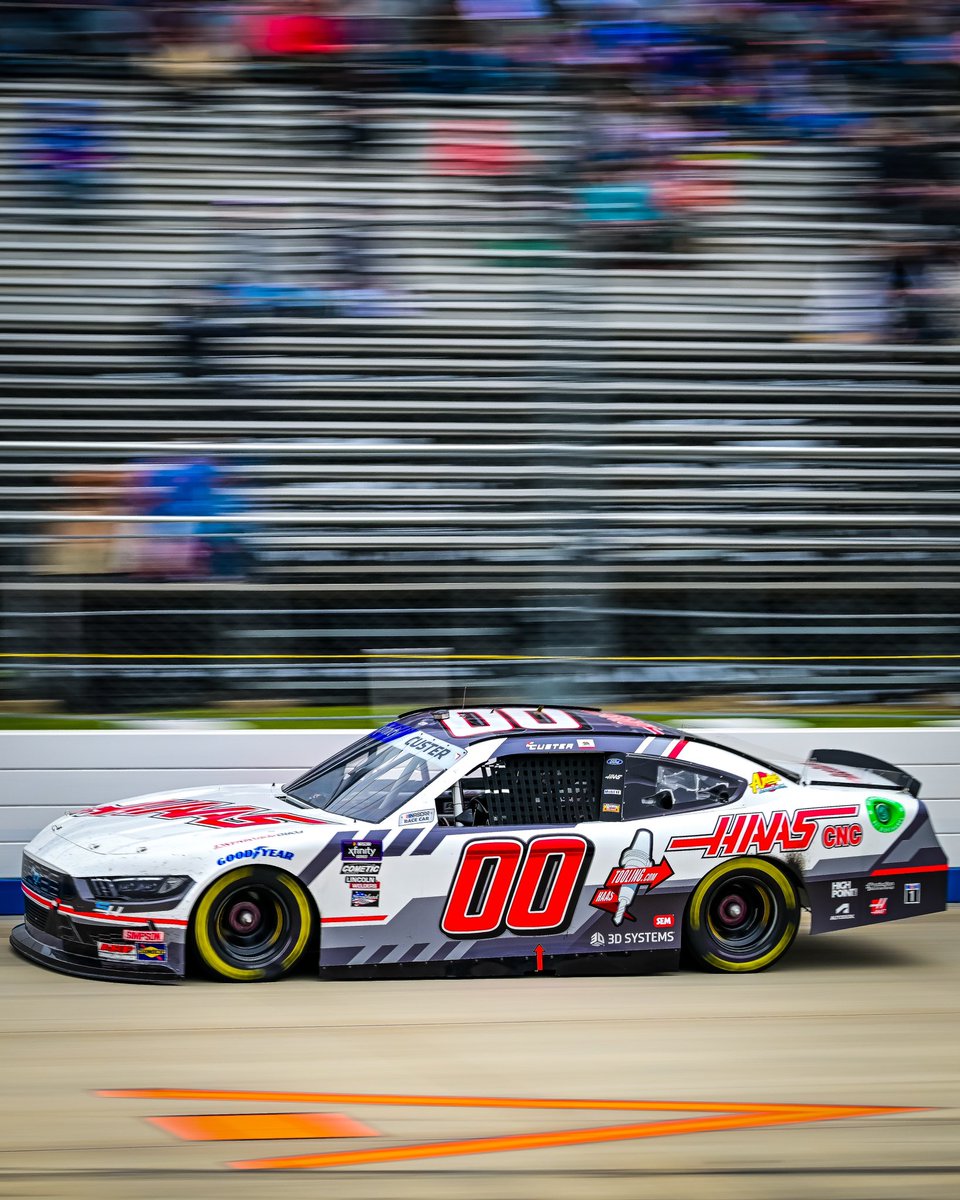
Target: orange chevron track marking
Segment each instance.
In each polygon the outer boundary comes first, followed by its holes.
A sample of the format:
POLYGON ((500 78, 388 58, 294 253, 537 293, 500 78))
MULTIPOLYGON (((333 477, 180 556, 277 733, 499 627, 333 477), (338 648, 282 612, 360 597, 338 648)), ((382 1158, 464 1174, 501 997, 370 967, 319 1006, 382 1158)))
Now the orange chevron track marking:
POLYGON ((184 1140, 209 1141, 269 1140, 323 1138, 342 1138, 375 1135, 376 1131, 351 1118, 338 1114, 310 1113, 260 1113, 199 1116, 164 1116, 146 1118, 150 1123, 184 1140))
MULTIPOLYGON (((845 1105, 712 1103, 701 1101, 661 1101, 402 1095, 196 1089, 125 1089, 98 1092, 101 1097, 165 1100, 201 1100, 290 1104, 382 1105, 423 1107, 609 1111, 675 1113, 711 1113, 716 1115, 618 1125, 350 1150, 342 1150, 238 1161, 229 1165, 238 1170, 288 1170, 317 1169, 570 1146, 856 1118, 926 1111, 919 1108, 845 1105)), ((298 1118, 306 1114, 286 1114, 298 1118)))

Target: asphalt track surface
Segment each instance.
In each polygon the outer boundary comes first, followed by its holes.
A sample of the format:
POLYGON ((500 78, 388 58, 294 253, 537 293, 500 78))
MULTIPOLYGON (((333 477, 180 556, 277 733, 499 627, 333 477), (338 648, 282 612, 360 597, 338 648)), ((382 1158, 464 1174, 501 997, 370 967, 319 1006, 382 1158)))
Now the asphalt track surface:
POLYGON ((581 975, 329 982, 303 976, 274 985, 240 986, 193 981, 179 987, 123 986, 61 977, 16 958, 6 942, 11 920, 0 920, 0 1197, 287 1200, 291 1197, 504 1200, 710 1197, 719 1200, 919 1200, 960 1197, 960 908, 944 914, 799 941, 784 965, 760 976, 644 975, 609 969, 581 975), (453 1152, 305 1169, 237 1170, 228 1164, 281 1156, 360 1152, 384 1155, 428 1143, 453 1145, 453 1152), (690 1102, 692 1111, 620 1111, 452 1105, 450 1097, 690 1102), (103 1097, 98 1090, 191 1089, 327 1094, 323 1101, 103 1097), (730 1116, 735 1105, 880 1106, 918 1111, 852 1115, 761 1125, 782 1109, 730 1116), (278 1140, 263 1114, 312 1114, 298 1122, 333 1136, 278 1140), (574 1131, 639 1124, 643 1135, 586 1142, 574 1131), (247 1117, 224 1131, 217 1122, 159 1126, 149 1117, 247 1117), (499 1136, 534 1140, 543 1133, 562 1144, 504 1150, 499 1136), (183 1140, 192 1131, 260 1135, 259 1140, 183 1140), (650 1131, 650 1124, 693 1121, 672 1136, 650 1131), (378 1104, 371 1095, 402 1096, 404 1103, 378 1104), (336 1114, 327 1129, 315 1114, 336 1114), (478 1138, 484 1153, 462 1145, 478 1138))

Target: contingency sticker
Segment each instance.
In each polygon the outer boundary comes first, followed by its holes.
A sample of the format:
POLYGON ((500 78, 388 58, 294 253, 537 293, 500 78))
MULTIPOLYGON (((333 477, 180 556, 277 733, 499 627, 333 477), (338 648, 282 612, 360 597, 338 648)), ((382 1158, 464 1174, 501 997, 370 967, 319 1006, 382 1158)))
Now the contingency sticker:
POLYGON ((142 962, 167 962, 167 946, 154 944, 138 944, 136 948, 136 952, 137 961, 142 962))
POLYGON ((881 797, 867 797, 866 804, 869 819, 875 830, 885 833, 891 833, 895 831, 902 825, 905 818, 905 807, 898 802, 881 797))
POLYGON ((378 840, 358 839, 341 841, 341 860, 349 862, 382 862, 382 842, 378 840))
POLYGON ((754 794, 776 790, 786 786, 781 777, 775 773, 762 771, 758 771, 753 774, 749 785, 754 794))
POLYGON ((99 958, 119 960, 128 960, 134 957, 137 947, 132 943, 117 943, 97 942, 97 949, 99 958))

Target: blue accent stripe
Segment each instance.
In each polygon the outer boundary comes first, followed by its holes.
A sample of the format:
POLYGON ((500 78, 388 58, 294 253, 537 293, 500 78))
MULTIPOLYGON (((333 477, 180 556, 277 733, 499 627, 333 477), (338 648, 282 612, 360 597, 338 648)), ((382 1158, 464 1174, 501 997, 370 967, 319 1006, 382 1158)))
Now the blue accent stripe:
POLYGON ((960 903, 960 867, 953 867, 948 870, 947 897, 949 902, 960 903))
POLYGON ((24 898, 19 879, 0 879, 0 915, 22 915, 24 911, 24 898))

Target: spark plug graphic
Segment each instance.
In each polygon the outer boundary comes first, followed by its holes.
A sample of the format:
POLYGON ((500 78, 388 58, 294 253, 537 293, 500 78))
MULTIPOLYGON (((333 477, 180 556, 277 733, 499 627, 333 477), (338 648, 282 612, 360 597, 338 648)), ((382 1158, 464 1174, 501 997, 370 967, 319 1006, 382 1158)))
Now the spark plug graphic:
MULTIPOLYGON (((650 867, 653 863, 653 847, 652 832, 642 829, 637 832, 631 845, 624 849, 620 858, 620 867, 643 868, 650 867)), ((620 885, 617 908, 612 920, 615 926, 622 924, 627 911, 638 893, 642 895, 649 889, 647 885, 628 884, 620 885)))

